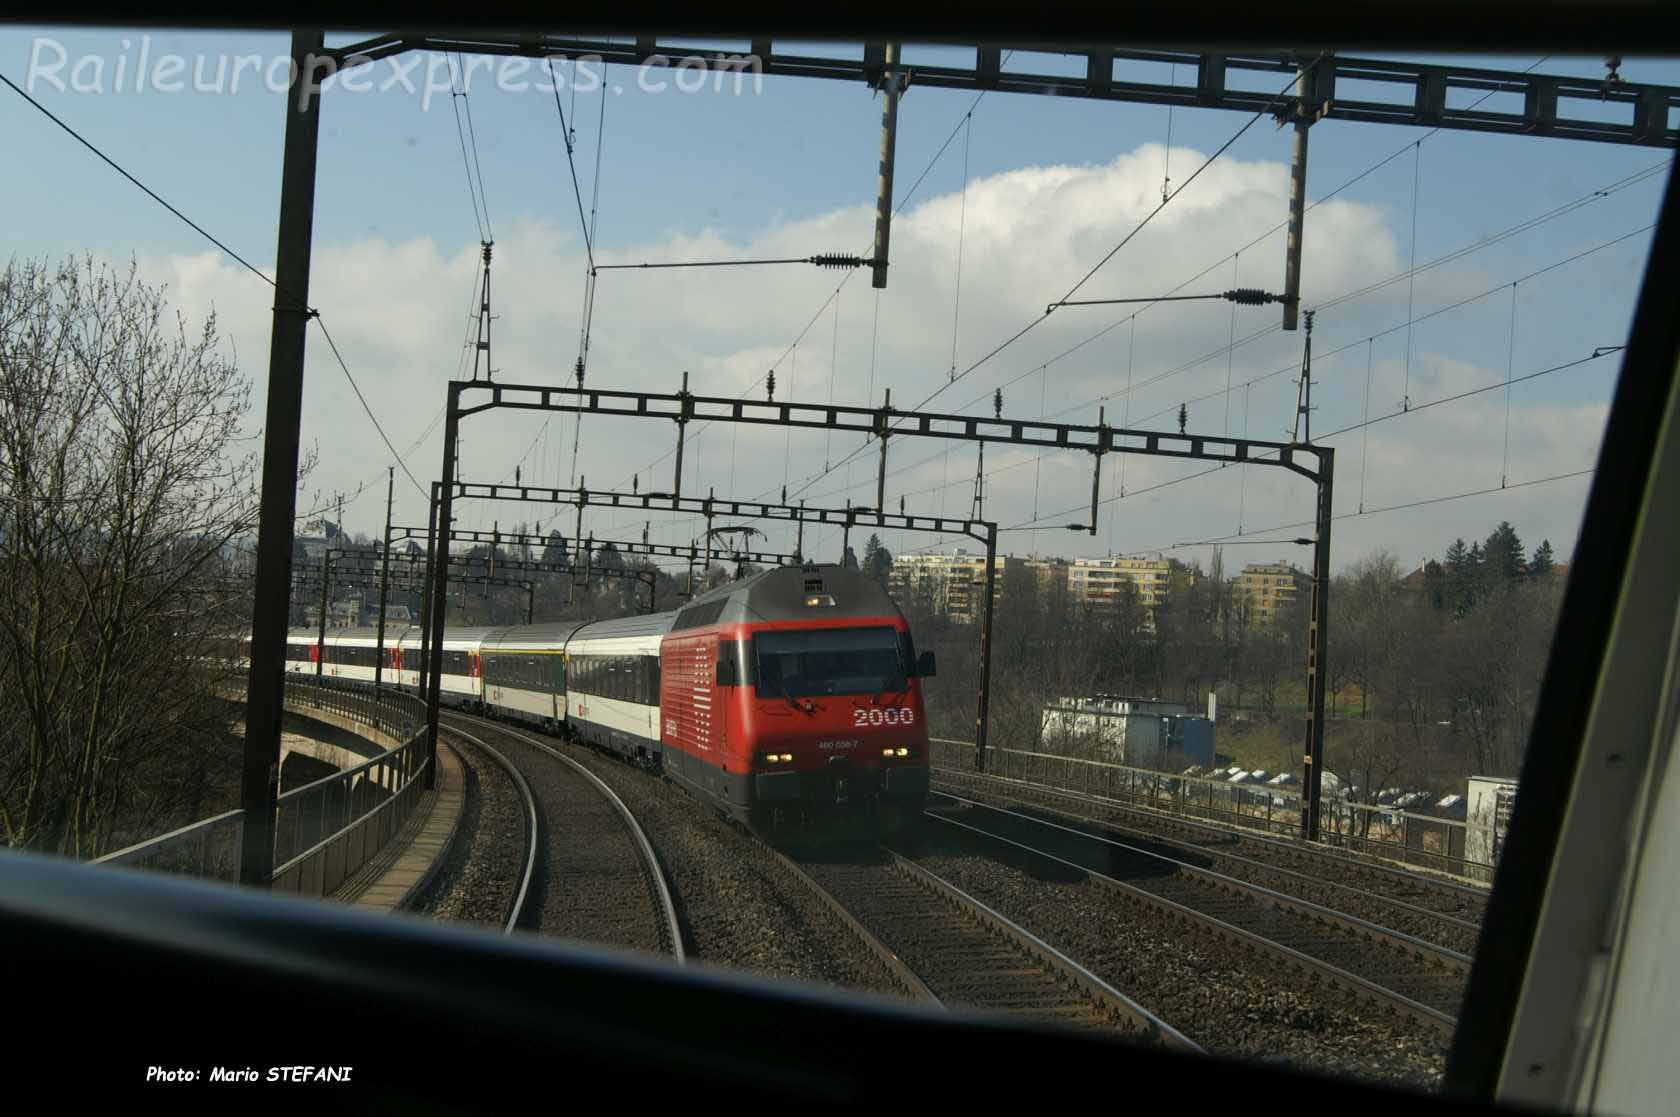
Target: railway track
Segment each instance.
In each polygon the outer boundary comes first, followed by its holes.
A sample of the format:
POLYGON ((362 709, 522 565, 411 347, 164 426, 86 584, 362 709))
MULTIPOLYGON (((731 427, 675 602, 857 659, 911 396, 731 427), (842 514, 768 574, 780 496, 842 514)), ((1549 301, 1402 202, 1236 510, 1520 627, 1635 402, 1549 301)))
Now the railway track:
POLYGON ((650 772, 582 744, 557 742, 549 747, 539 735, 487 722, 518 738, 568 753, 633 803, 667 863, 688 957, 698 961, 731 967, 777 979, 805 981, 937 1006, 940 1002, 901 960, 792 860, 650 772))
POLYGON ((969 840, 1019 851, 1086 874, 1118 902, 1143 915, 1189 930, 1260 948, 1306 981, 1333 987, 1370 1009, 1408 1017, 1450 1040, 1471 961, 1465 956, 1387 928, 1153 852, 986 805, 969 803, 952 809, 930 809, 925 817, 940 827, 968 835, 969 840))
POLYGON ((1370 894, 1441 918, 1443 942, 1457 949, 1472 949, 1486 909, 1487 890, 1470 884, 1405 869, 1368 857, 1270 836, 1110 798, 982 773, 937 766, 933 771, 934 789, 986 799, 998 799, 1065 814, 1084 822, 1195 847, 1211 855, 1229 855, 1339 885, 1357 887, 1370 894))
POLYGON ((1342 880, 1290 868, 1233 851, 1227 847, 1167 838, 1144 829, 1115 823, 1078 810, 1076 804, 1019 803, 1016 796, 978 791, 959 792, 948 787, 934 790, 937 796, 1007 812, 1017 818, 1118 848, 1139 847, 1373 923, 1468 957, 1475 950, 1480 930, 1478 922, 1444 913, 1342 880))
MULTIPOLYGON (((791 858, 721 822, 714 813, 649 774, 578 745, 552 745, 592 769, 637 809, 667 858, 690 956, 775 976, 818 980, 947 1007, 1009 1016, 1338 1071, 1426 1089, 1437 1083, 1445 1051, 1436 1017, 1408 1015, 1376 988, 1317 960, 1159 899, 1098 885, 1087 870, 1047 872, 1040 854, 1036 871, 1015 874, 1021 887, 1039 890, 1040 901, 1026 908, 993 886, 1009 873, 993 844, 966 868, 937 859, 917 864, 881 851, 870 859, 796 850, 791 858)), ((534 734, 475 719, 472 725, 536 743, 534 734)))
POLYGON ((585 767, 535 737, 490 721, 446 714, 447 730, 508 765, 531 791, 541 856, 532 884, 526 888, 508 926, 606 946, 666 955, 680 963, 685 960, 685 948, 670 891, 652 846, 633 814, 610 788, 585 767))
POLYGON ((517 767, 502 754, 485 743, 457 730, 452 730, 456 735, 470 742, 491 759, 511 780, 519 795, 520 814, 523 821, 524 849, 518 883, 508 904, 502 929, 504 934, 512 933, 526 917, 526 911, 538 859, 540 834, 536 798, 529 784, 517 767))
MULTIPOLYGON (((525 918, 538 865, 540 830, 535 796, 521 772, 503 754, 481 742, 447 730, 438 744, 459 762, 453 769, 463 781, 461 813, 421 886, 407 899, 405 910, 443 920, 471 924, 511 934, 525 918)), ((392 844, 391 862, 419 836, 424 821, 418 814, 392 844)), ((439 779, 451 779, 447 765, 439 779)))
POLYGON ((890 850, 873 850, 841 857, 801 854, 797 867, 872 936, 881 940, 931 997, 950 1008, 999 1013, 1044 1024, 1127 1035, 1143 1041, 1194 1051, 1201 1049, 1175 1029, 1049 945, 953 885, 890 850))

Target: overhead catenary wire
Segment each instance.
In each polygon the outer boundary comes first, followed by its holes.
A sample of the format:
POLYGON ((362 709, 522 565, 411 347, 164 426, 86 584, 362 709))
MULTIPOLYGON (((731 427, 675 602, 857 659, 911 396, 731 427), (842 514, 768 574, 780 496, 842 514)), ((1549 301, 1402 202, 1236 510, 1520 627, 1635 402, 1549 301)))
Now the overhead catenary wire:
MULTIPOLYGON (((590 273, 586 276, 584 303, 580 333, 580 347, 575 367, 578 387, 581 392, 588 361, 596 287, 592 248, 590 252, 590 273)), ((604 112, 607 98, 604 86, 600 93, 592 192, 587 242, 592 246, 596 237, 602 156, 604 141, 604 112)), ((581 440, 581 425, 583 416, 581 411, 575 415, 571 480, 576 485, 578 474, 577 465, 581 440)))
POLYGON ((167 210, 272 288, 296 302, 301 303, 292 292, 283 291, 274 280, 155 192, 117 163, 4 74, 0 74, 0 82, 3 82, 84 147, 167 210))
MULTIPOLYGON (((939 162, 963 128, 981 101, 985 100, 989 89, 981 89, 969 104, 968 108, 959 118, 936 150, 916 177, 916 181, 912 181, 911 186, 891 209, 895 217, 904 211, 907 206, 916 195, 929 174, 939 162)), ((848 270, 832 292, 828 292, 828 298, 823 300, 823 305, 816 307, 816 314, 811 314, 810 321, 806 321, 805 326, 795 337, 774 361, 769 362, 769 371, 773 371, 780 367, 796 345, 800 343, 823 315, 823 311, 827 311, 828 305, 840 296, 840 292, 852 279, 853 275, 858 274, 853 270, 848 270)), ((759 388, 764 382, 764 376, 757 376, 737 398, 745 398, 759 388)), ((875 294, 875 303, 877 307, 875 314, 875 337, 879 342, 880 314, 879 308, 880 300, 880 293, 878 290, 875 294)), ((644 469, 651 469, 676 454, 673 448, 658 457, 649 465, 645 465, 644 469)), ((690 441, 699 437, 713 426, 711 422, 702 423, 689 435, 690 441)), ((872 351, 870 370, 870 390, 874 391, 874 347, 872 351)), ((999 66, 1006 66, 1011 56, 1016 53, 1007 49, 999 66)), ((614 489, 622 489, 624 482, 620 482, 614 489)), ((869 445, 870 438, 865 438, 864 445, 869 445)))
POLYGON ((572 131, 566 120, 564 109, 561 104, 558 85, 551 62, 545 58, 544 64, 548 71, 555 104, 561 127, 581 230, 586 250, 586 256, 591 272, 596 268, 589 222, 585 218, 580 186, 576 171, 574 153, 575 144, 572 131))
MULTIPOLYGON (((1667 168, 1666 162, 1652 165, 1564 204, 1458 248, 1406 271, 1397 273, 1316 304, 1316 311, 1331 309, 1478 252, 1645 181, 1667 168)), ((1222 346, 1133 385, 1131 391, 1140 391, 1197 367, 1227 352, 1230 346, 1222 346)), ((1056 418, 1113 399, 1116 393, 1108 393, 1073 405, 1057 413, 1056 418)), ((1246 335, 1233 343, 1239 347, 1282 330, 1275 324, 1246 335)), ((1419 323, 1430 316, 1409 317, 1405 324, 1419 323)), ((1648 225, 1629 234, 1636 235, 1653 227, 1648 225)))
MULTIPOLYGON (((828 403, 832 406, 834 399, 834 386, 838 351, 839 319, 841 304, 837 299, 834 304, 829 383, 828 390, 828 403)), ((830 456, 832 441, 832 429, 825 431, 825 451, 824 460, 826 465, 830 456)), ((731 424, 733 428, 740 424, 731 424)))
MULTIPOLYGON (((1443 132, 1442 127, 1434 127, 1419 138, 1407 142, 1350 177, 1328 192, 1307 204, 1304 212, 1308 212, 1333 199, 1394 161, 1418 144, 1443 132)), ((1211 263, 1191 277, 1170 290, 1171 294, 1202 278, 1239 253, 1248 251, 1284 229, 1288 223, 1287 219, 1277 223, 1245 244, 1234 252, 1211 263)), ((1058 360, 1099 339, 1144 311, 1140 310, 1125 318, 1117 319, 1056 356, 1053 360, 1058 360)), ((1005 382, 1002 386, 1007 387, 1035 373, 1039 367, 1035 364, 1022 370, 1014 379, 1005 382)), ((991 395, 987 392, 959 408, 962 412, 977 405, 991 395)), ((1500 91, 1496 89, 1489 91, 1467 108, 1474 109, 1500 91)), ((1543 56, 1523 71, 1531 72, 1550 58, 1543 56)), ((1652 174, 1664 168, 1666 163, 1648 169, 1652 174)))
MULTIPOLYGON (((1458 309, 1504 290, 1511 281, 1505 281, 1475 294, 1463 298, 1374 333, 1315 355, 1320 362, 1325 361, 1373 338, 1381 338, 1458 309)), ((1533 270, 1517 278, 1516 282, 1524 282, 1613 247, 1654 228, 1654 224, 1647 224, 1559 260, 1533 270)), ((1128 387, 1122 392, 1108 394, 1062 410, 1047 417, 1053 419, 1059 419, 1067 414, 1114 398, 1117 394, 1129 402, 1136 390, 1163 379, 1165 374, 1155 377, 1145 384, 1133 384, 1131 361, 1129 356, 1128 365, 1128 387)), ((1244 384, 1250 386, 1287 374, 1299 374, 1299 361, 1293 359, 1290 363, 1255 377, 1244 384)), ((1122 424, 1126 427, 1145 424, 1176 409, 1176 403, 1134 420, 1127 418, 1122 424)), ((1182 402, 1192 404, 1209 400, 1219 396, 1225 391, 1221 388, 1196 396, 1189 397, 1182 402)), ((1648 176, 1646 171, 1639 173, 1594 193, 1595 196, 1648 176)), ((1223 348, 1169 372, 1179 371, 1225 352, 1223 348)), ((1368 286, 1365 290, 1399 281, 1404 278, 1404 274, 1393 276, 1378 284, 1368 286)), ((1132 322, 1135 331, 1135 317, 1119 320, 1115 325, 1132 322)), ((1339 297, 1324 305, 1331 305, 1347 301, 1347 297, 1339 297)), ((1065 351, 1050 359, 1052 364, 1066 355, 1065 351)), ((1420 271, 1433 267, 1434 261, 1420 266, 1420 271)), ((1186 480, 1205 474, 1195 473, 1181 479, 1186 480)), ((1125 493, 1124 476, 1122 472, 1121 492, 1125 493)), ((1040 366, 1035 366, 1030 373, 1038 374, 1040 366)), ((1447 254, 1456 257, 1464 253, 1457 252, 1447 254)), ((1206 472, 1217 472, 1222 466, 1206 472)), ((995 474, 996 470, 988 471, 988 475, 995 474)), ((1013 383, 1025 377, 1017 377, 1013 383)))
POLYGON ((1508 355, 1505 402, 1504 427, 1501 473, 1501 487, 1506 484, 1509 458, 1511 389, 1513 382, 1516 312, 1516 304, 1518 283, 1514 281, 1511 285, 1511 301, 1508 346, 1508 355))
POLYGON ((370 420, 387 448, 421 496, 429 501, 430 497, 429 491, 417 480, 409 469, 404 458, 396 450, 357 384, 325 323, 317 312, 314 320, 334 357, 370 420))
POLYGON ((964 240, 966 228, 966 203, 969 181, 970 147, 972 127, 972 110, 964 116, 964 144, 962 174, 962 186, 960 194, 959 221, 956 249, 955 276, 953 290, 953 317, 951 351, 949 374, 954 377, 955 373, 959 331, 964 240))
MULTIPOLYGON (((1408 141, 1408 145, 1407 143, 1406 146, 1413 146, 1415 149, 1415 144, 1419 141, 1408 141)), ((838 469, 838 464, 829 464, 825 461, 825 465, 832 465, 832 469, 838 469)), ((1408 311, 1408 321, 1413 321, 1413 317, 1408 311)), ((1122 467, 1124 467, 1124 459, 1122 459, 1122 467)), ((1134 329, 1136 329, 1136 323, 1134 323, 1134 329)), ((1226 393, 1228 393, 1228 388, 1226 388, 1226 393)), ((1127 319, 1127 321, 1131 321, 1131 319, 1127 319)), ((1245 390, 1247 390, 1247 386, 1245 386, 1245 390)), ((1532 69, 1532 67, 1529 68, 1532 69)), ((869 394, 872 395, 872 393, 869 394)))
MULTIPOLYGON (((1521 283, 1621 244, 1654 228, 1654 224, 1648 224, 1529 272, 1515 280, 1501 283, 1363 337, 1317 354, 1316 358, 1322 362, 1372 340, 1382 338, 1484 299, 1506 289, 1510 282, 1521 283)), ((1248 384, 1257 384, 1280 376, 1299 372, 1299 361, 1293 362, 1253 378, 1248 384)), ((1169 412, 1177 405, 1170 405, 1137 420, 1144 424, 1169 412)), ((1188 397, 1187 403, 1202 402, 1220 394, 1217 390, 1198 396, 1188 397)))
MULTIPOLYGON (((5 75, 0 73, 0 80, 88 150, 180 220, 213 244, 281 295, 295 303, 309 319, 313 319, 320 328, 337 362, 394 458, 415 485, 419 488, 402 455, 398 455, 353 378, 347 365, 327 329, 318 309, 308 306, 292 292, 282 289, 273 279, 139 180, 5 75)), ((429 494, 422 488, 421 493, 429 499, 429 494)))
MULTIPOLYGON (((463 126, 462 103, 467 97, 466 91, 457 87, 457 73, 455 63, 450 62, 451 102, 463 166, 480 242, 493 241, 487 203, 484 199, 481 167, 478 167, 478 184, 474 184, 474 171, 478 164, 476 140, 475 133, 472 142, 472 154, 469 159, 467 133, 471 130, 469 109, 468 125, 463 126)), ((457 50, 455 60, 460 61, 461 54, 457 50)))
MULTIPOLYGON (((1436 134, 1440 133, 1441 128, 1433 128, 1418 139, 1411 139, 1398 148, 1395 149, 1391 155, 1385 156, 1372 165, 1366 168, 1342 183, 1338 186, 1313 202, 1307 208, 1307 210, 1311 210, 1321 203, 1327 202, 1352 186, 1358 183, 1382 168, 1398 158, 1403 155, 1406 149, 1415 148, 1416 144, 1420 144, 1423 139, 1429 139, 1436 134)), ((1084 348, 1085 345, 1105 334, 1109 333, 1110 329, 1113 329, 1124 321, 1132 321, 1132 318, 1137 316, 1132 316, 1125 319, 1118 319, 1104 328, 1098 331, 1074 346, 1061 354, 1057 354, 1057 358, 1052 359, 1059 359, 1080 348, 1084 348)), ((1261 242, 1285 227, 1285 222, 1280 222, 1269 230, 1250 242, 1248 242, 1248 245, 1243 245, 1243 249, 1237 250, 1240 252, 1261 243, 1261 242)), ((1179 286, 1179 289, 1184 286, 1188 286, 1189 282, 1194 282, 1194 279, 1200 279, 1201 275, 1207 274, 1216 267, 1224 260, 1218 260, 1215 264, 1211 264, 1193 277, 1179 286)), ((1019 380, 1025 380, 1026 376, 1029 376, 1038 371, 1038 364, 1036 363, 1025 370, 1021 370, 1020 375, 1016 376, 1015 380, 1008 381, 1008 383, 1014 383, 1019 380)), ((823 475, 827 474, 828 470, 822 470, 824 471, 809 477, 803 483, 806 487, 817 480, 823 475)), ((979 401, 984 400, 985 396, 990 396, 990 390, 988 393, 984 393, 984 395, 976 396, 976 400, 972 401, 968 405, 964 405, 960 410, 968 410, 969 406, 978 405, 979 401)), ((1495 89, 1495 91, 1489 91, 1469 107, 1474 108, 1483 101, 1487 101, 1488 97, 1494 96, 1495 92, 1500 92, 1495 89)), ((855 457, 855 451, 852 455, 848 455, 838 464, 833 465, 833 469, 838 469, 838 465, 843 464, 850 464, 855 457)), ((1543 57, 1530 65, 1525 72, 1533 71, 1542 64, 1547 57, 1543 57)), ((946 145, 948 147, 957 131, 953 131, 946 141, 946 145)), ((865 437, 865 445, 870 442, 865 437)), ((1263 333, 1272 333, 1272 331, 1263 331, 1263 333)), ((940 391, 944 390, 941 385, 940 391)), ((959 128, 961 128, 961 123, 959 123, 959 128)), ((926 171, 924 171, 924 176, 926 176, 926 171)), ((1230 257, 1225 257, 1225 259, 1230 259, 1230 257)), ((937 391, 933 394, 937 396, 937 391)))
MULTIPOLYGON (((1322 363, 1360 345, 1370 345, 1375 340, 1407 329, 1412 326, 1487 298, 1508 288, 1589 257, 1650 231, 1655 224, 1648 224, 1528 272, 1512 281, 1505 281, 1436 309, 1318 354, 1316 359, 1322 363)), ((1102 503, 1109 504, 1125 497, 1139 495, 1213 474, 1225 468, 1225 462, 1212 467, 1166 480, 1145 489, 1127 492, 1122 479, 1119 495, 1105 499, 1102 503)), ((1299 373, 1299 362, 1292 362, 1245 382, 1245 390, 1279 376, 1299 373)), ((1175 410, 1176 403, 1135 420, 1139 424, 1146 424, 1175 410)), ((1184 401, 1195 404, 1222 395, 1223 388, 1184 401)), ((1406 413, 1408 408, 1402 408, 1374 419, 1366 419, 1371 424, 1406 413)), ((1416 411, 1461 397, 1450 397, 1423 405, 1411 406, 1409 410, 1416 411)), ((1599 347, 1588 360, 1616 351, 1621 347, 1599 347)), ((1369 424, 1357 424, 1319 437, 1326 439, 1369 424)), ((1047 519, 1054 519, 1080 510, 1082 506, 1048 514, 1047 519)), ((988 472, 989 476, 1008 470, 1013 466, 1003 466, 988 472)), ((1503 386, 1502 382, 1467 394, 1473 394, 1503 386)), ((1567 365, 1541 371, 1540 375, 1574 366, 1567 365)), ((1123 429, 1131 429, 1130 419, 1123 422, 1123 429)), ((1513 381, 1519 383, 1530 376, 1513 381)))
MULTIPOLYGON (((1421 139, 1414 144, 1414 174, 1412 196, 1412 207, 1408 285, 1408 318, 1412 316, 1416 271, 1416 252, 1421 162, 1421 139)), ((1403 403, 1410 402, 1409 386, 1412 360, 1412 333, 1409 328, 1406 336, 1405 373, 1403 403)))
MULTIPOLYGON (((1321 52, 1314 60, 1301 70, 1240 128, 1196 169, 1179 187, 1168 195, 1146 215, 1052 305, 1065 304, 1152 221, 1163 209, 1179 196, 1259 120, 1274 109, 1280 99, 1323 59, 1325 53, 1321 52)), ((1021 328, 980 357, 961 372, 952 376, 915 405, 915 411, 920 409, 1007 349, 1050 316, 1052 310, 1048 308, 1021 328)), ((862 451, 861 447, 839 464, 843 464, 862 451)), ((804 486, 824 475, 826 470, 804 486)))
POLYGON ((1366 339, 1367 351, 1367 374, 1362 418, 1367 422, 1362 431, 1359 510, 1363 512, 1365 499, 1368 443, 1368 426, 1370 397, 1374 366, 1374 337, 1366 339))
MULTIPOLYGON (((1589 355, 1495 383, 1475 388, 1406 408, 1401 408, 1342 427, 1319 436, 1319 441, 1325 441, 1358 430, 1500 389, 1578 367, 1622 350, 1624 346, 1599 346, 1589 355)), ((1133 497, 1213 474, 1222 469, 1222 464, 1167 480, 1126 495, 1133 497)), ((1081 505, 1045 514, 1038 522, 1045 522, 1082 510, 1085 506, 1081 505)), ((1035 525, 1031 520, 1012 526, 1007 530, 1029 530, 1035 525)), ((1275 460, 1269 455, 1251 457, 1250 461, 1261 462, 1275 460)), ((1102 504, 1114 503, 1122 498, 1116 496, 1103 499, 1102 504)), ((1360 515, 1355 511, 1345 515, 1360 515)))
MULTIPOLYGON (((575 128, 568 123, 559 93, 559 83, 550 60, 545 57, 544 61, 560 125, 581 233, 586 251, 586 265, 585 288, 581 310, 578 354, 574 368, 581 389, 586 359, 589 321, 592 314, 595 261, 593 253, 593 225, 585 215, 575 161, 575 128)), ((575 485, 577 449, 580 438, 581 414, 574 417, 574 447, 571 477, 575 485)), ((600 135, 597 135, 597 186, 598 180, 600 135)), ((605 96, 603 90, 601 111, 603 125, 605 96)), ((573 81, 573 105, 575 110, 576 85, 573 81)), ((562 417, 561 433, 563 445, 564 421, 562 417)))
MULTIPOLYGON (((1448 494, 1443 494, 1371 509, 1362 512, 1343 512, 1332 515, 1332 521, 1343 520, 1362 516, 1371 516, 1435 505, 1592 475, 1597 469, 1593 467, 1535 478, 1523 481, 1448 494)), ((1221 536, 1197 541, 1181 542, 1151 549, 1145 553, 1150 553, 1229 543, 1233 537, 1221 536)), ((1315 521, 1305 520, 1258 529, 1250 534, 1289 530, 1313 526, 1315 521)), ((1252 540, 1257 545, 1289 543, 1293 540, 1252 540)))
MULTIPOLYGON (((1399 157, 1408 149, 1416 149, 1422 142, 1440 133, 1443 129, 1439 126, 1431 129, 1418 139, 1409 141, 1385 157, 1375 162, 1347 180, 1328 193, 1308 204, 1308 211, 1336 196, 1399 157)), ((1135 341, 1136 316, 1141 310, 1121 319, 1118 319, 1077 343, 1051 360, 1058 360, 1102 337, 1124 322, 1131 322, 1135 341)), ((1281 230, 1288 222, 1280 222, 1237 251, 1240 252, 1252 247, 1281 230)), ((1016 376, 1004 384, 1005 388, 1038 371, 1038 366, 1034 365, 1024 369, 1016 376)), ((1213 263, 1174 290, 1180 289, 1211 271, 1221 263, 1223 259, 1213 263)), ((1467 107, 1474 109, 1501 90, 1494 89, 1488 91, 1480 98, 1467 107)), ((989 396, 991 392, 986 392, 958 410, 965 411, 978 404, 989 396)), ((1541 57, 1523 71, 1531 72, 1546 61, 1550 55, 1541 57)), ((1120 489, 1124 494, 1124 469, 1126 456, 1122 456, 1120 465, 1121 471, 1120 489)), ((1132 389, 1130 382, 1130 370, 1129 368, 1128 387, 1125 396, 1129 405, 1132 389)), ((1168 154, 1170 160, 1170 143, 1171 109, 1169 105, 1169 131, 1168 154)), ((1167 196, 1166 188, 1167 183, 1163 182, 1163 198, 1167 196)), ((1408 324, 1413 320, 1413 315, 1408 312, 1408 324)), ((1415 219, 1414 221, 1414 263, 1415 261, 1415 219)), ((1650 173, 1654 173, 1662 167, 1651 168, 1650 173)), ((1409 279, 1416 274, 1409 269, 1409 279)), ((1245 386, 1245 395, 1252 382, 1245 386)), ((1414 207, 1416 193, 1414 189, 1414 207)), ((1414 167, 1414 177, 1416 174, 1416 167, 1414 167)), ((1170 161, 1167 166, 1170 172, 1170 161)), ((1244 473, 1246 478, 1246 467, 1244 473)))

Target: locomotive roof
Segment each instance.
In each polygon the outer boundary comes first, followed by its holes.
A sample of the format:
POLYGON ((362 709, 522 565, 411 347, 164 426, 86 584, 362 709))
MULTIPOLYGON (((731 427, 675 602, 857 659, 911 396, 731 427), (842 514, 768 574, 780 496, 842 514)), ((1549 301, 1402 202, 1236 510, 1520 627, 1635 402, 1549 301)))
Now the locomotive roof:
POLYGON ((836 618, 895 616, 901 614, 895 602, 879 583, 859 571, 837 564, 807 564, 771 568, 694 598, 677 616, 675 628, 693 627, 708 623, 741 623, 811 617, 836 618), (825 594, 833 598, 834 605, 806 606, 807 594, 825 594))

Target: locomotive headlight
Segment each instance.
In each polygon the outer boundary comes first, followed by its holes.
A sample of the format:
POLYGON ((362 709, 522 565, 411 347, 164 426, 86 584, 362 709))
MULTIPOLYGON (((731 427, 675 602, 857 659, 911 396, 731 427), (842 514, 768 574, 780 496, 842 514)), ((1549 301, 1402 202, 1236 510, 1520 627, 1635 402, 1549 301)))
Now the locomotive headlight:
POLYGON ((896 749, 896 756, 903 758, 904 757, 908 757, 910 750, 906 747, 900 747, 896 749))
POLYGON ((883 757, 893 757, 895 754, 895 748, 887 747, 882 749, 882 753, 883 757))

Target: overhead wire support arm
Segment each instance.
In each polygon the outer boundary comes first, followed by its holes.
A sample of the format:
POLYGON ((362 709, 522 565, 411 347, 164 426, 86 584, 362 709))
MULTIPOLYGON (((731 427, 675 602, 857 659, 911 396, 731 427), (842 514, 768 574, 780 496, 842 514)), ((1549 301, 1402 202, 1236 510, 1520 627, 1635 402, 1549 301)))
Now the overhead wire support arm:
POLYGON ((1221 300, 1243 305, 1257 306, 1285 302, 1290 296, 1268 292, 1257 288, 1237 288, 1218 293, 1208 294, 1084 300, 1066 300, 1049 303, 1046 308, 1047 315, 1060 307, 1115 305, 1204 300, 1221 300))
MULTIPOLYGON (((985 771, 989 710, 989 688, 998 527, 994 521, 953 519, 888 513, 877 507, 816 508, 751 501, 720 500, 711 494, 703 498, 685 498, 662 494, 634 494, 526 487, 445 481, 440 502, 446 514, 454 498, 505 500, 555 504, 576 503, 580 516, 585 505, 667 511, 704 516, 708 524, 704 560, 710 568, 717 530, 711 527, 711 520, 722 516, 795 522, 802 527, 806 522, 837 525, 847 532, 860 521, 895 530, 964 535, 986 544, 986 601, 980 632, 981 669, 977 692, 976 738, 976 768, 985 771)), ((446 564, 439 564, 433 593, 439 593, 446 564)))
POLYGON ((922 437, 1076 450, 1131 453, 1155 456, 1231 462, 1246 461, 1282 466, 1314 480, 1318 471, 1298 459, 1319 450, 1294 443, 1229 436, 1047 421, 895 409, 888 404, 876 409, 849 405, 700 396, 688 392, 660 393, 592 388, 582 390, 561 386, 452 381, 450 418, 456 420, 490 410, 536 410, 637 418, 691 419, 849 432, 865 436, 922 437))
POLYGON ((594 264, 592 270, 596 272, 608 270, 645 270, 691 268, 805 264, 830 269, 852 269, 875 264, 875 259, 850 254, 830 253, 801 257, 706 261, 689 261, 625 264, 594 264))
MULTIPOLYGON (((726 517, 842 527, 862 521, 881 528, 966 536, 982 542, 992 528, 990 522, 947 517, 892 514, 877 509, 818 507, 704 497, 676 497, 669 494, 633 494, 589 490, 507 485, 457 481, 451 488, 450 499, 506 500, 576 506, 659 511, 717 519, 726 517)), ((716 547, 704 547, 700 549, 716 554, 716 547)))
MULTIPOLYGON (((690 559, 704 550, 696 545, 659 544, 646 541, 594 540, 597 547, 611 547, 626 555, 690 559)), ((785 565, 797 563, 797 554, 763 551, 744 551, 747 561, 759 565, 785 565)), ((539 534, 501 532, 498 539, 507 544, 545 547, 551 544, 550 538, 539 534)), ((497 533, 467 529, 456 529, 449 534, 451 542, 491 543, 497 533)), ((396 525, 392 527, 391 540, 397 542, 408 539, 427 539, 429 532, 427 527, 396 525)), ((411 561, 422 562, 424 557, 417 556, 411 561)))
MULTIPOLYGON (((1339 55, 1325 60, 1329 74, 1354 84, 1328 104, 1325 119, 1671 148, 1680 146, 1680 130, 1671 123, 1672 110, 1680 106, 1680 88, 1622 81, 1607 85, 1602 75, 1574 76, 1339 55), (1505 111, 1459 106, 1486 93, 1505 93, 1514 107, 1505 111), (1605 120, 1605 105, 1615 106, 1620 119, 1605 120), (1587 112, 1570 115, 1571 105, 1591 106, 1587 112)), ((1255 77, 1294 73, 1299 59, 1282 51, 1203 52, 1194 50, 1103 47, 1054 51, 1039 43, 971 42, 972 64, 915 65, 915 84, 926 87, 1254 112, 1267 107, 1270 95, 1252 87, 1255 77), (1086 62, 1081 69, 1034 73, 1003 70, 997 60, 1001 51, 1056 55, 1086 62), (1194 85, 1143 79, 1142 71, 1117 81, 1115 63, 1144 63, 1161 73, 1176 65, 1194 73, 1194 85)), ((868 44, 853 57, 822 57, 774 47, 769 40, 754 43, 751 55, 660 44, 656 38, 635 43, 586 37, 487 32, 399 37, 390 34, 324 51, 339 67, 413 50, 500 56, 598 58, 605 65, 696 69, 724 77, 784 76, 879 85, 887 65, 882 45, 868 44)))

